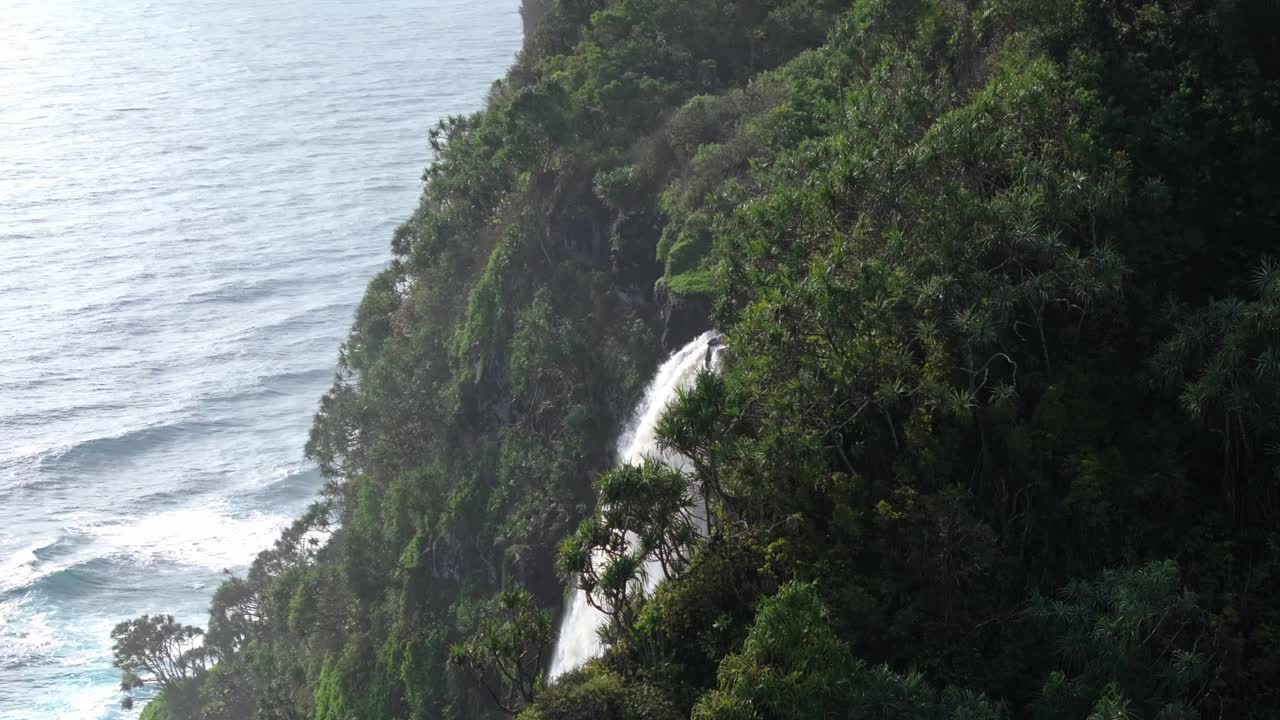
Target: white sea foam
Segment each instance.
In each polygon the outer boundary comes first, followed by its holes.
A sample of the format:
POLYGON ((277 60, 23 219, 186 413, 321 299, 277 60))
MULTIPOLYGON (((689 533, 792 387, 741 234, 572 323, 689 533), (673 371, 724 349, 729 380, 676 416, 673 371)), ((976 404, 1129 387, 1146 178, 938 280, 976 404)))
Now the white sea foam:
POLYGON ((15 597, 7 600, 0 600, 0 670, 15 668, 42 657, 58 646, 58 640, 48 612, 35 609, 29 599, 24 597, 15 597))
POLYGON ((100 541, 140 562, 146 563, 165 562, 218 570, 243 566, 249 563, 259 551, 270 546, 280 532, 290 521, 290 517, 279 514, 258 514, 242 517, 229 517, 222 502, 212 507, 171 510, 147 515, 132 521, 99 524, 85 528, 100 541))
POLYGON ((34 553, 42 547, 43 543, 36 543, 18 550, 0 564, 0 595, 26 585, 40 573, 34 568, 39 559, 34 553))

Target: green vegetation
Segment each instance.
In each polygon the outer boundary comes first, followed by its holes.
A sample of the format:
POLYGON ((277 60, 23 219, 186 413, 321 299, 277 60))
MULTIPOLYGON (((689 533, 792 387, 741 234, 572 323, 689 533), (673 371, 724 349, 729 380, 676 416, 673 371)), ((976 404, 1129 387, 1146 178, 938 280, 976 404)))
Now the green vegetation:
MULTIPOLYGON (((122 671, 121 690, 127 694, 122 703, 127 710, 134 705, 133 692, 151 684, 175 700, 208 673, 210 664, 217 659, 211 647, 199 642, 204 632, 196 627, 179 624, 171 615, 157 616, 143 616, 117 624, 112 631, 114 665, 122 671)), ((170 703, 153 703, 157 707, 150 713, 157 715, 172 711, 164 708, 170 703)))
POLYGON ((170 703, 164 695, 162 695, 146 705, 139 717, 139 720, 176 720, 176 716, 170 703))
POLYGON ((497 706, 510 715, 531 702, 542 687, 543 658, 554 639, 551 612, 537 608, 535 598, 526 590, 504 591, 483 610, 476 633, 464 644, 452 647, 453 662, 471 672, 476 680, 487 690, 497 706))
POLYGON ((577 530, 561 544, 556 568, 568 584, 585 592, 588 603, 609 618, 614 627, 626 628, 634 622, 644 600, 644 581, 642 565, 647 557, 656 563, 660 579, 671 579, 687 566, 698 536, 688 478, 658 461, 649 460, 638 466, 626 465, 604 473, 597 484, 599 512, 584 520, 577 530))
POLYGON ((370 283, 306 448, 328 479, 320 501, 251 566, 216 592, 204 644, 218 665, 165 695, 171 715, 212 720, 357 720, 520 717, 524 720, 679 718, 1277 718, 1280 708, 1280 410, 1280 269, 1269 256, 1280 236, 1280 59, 1271 46, 1280 6, 1259 0, 855 0, 549 0, 525 6, 526 46, 481 113, 440 123, 421 205, 393 237, 394 262, 370 283), (727 336, 723 374, 705 375, 669 409, 658 430, 664 445, 690 458, 695 484, 655 464, 610 470, 612 440, 662 353, 714 324, 727 336), (606 656, 548 686, 542 675, 565 586, 558 569, 610 615, 606 656), (638 592, 636 547, 661 557, 668 580, 649 598, 638 592), (709 504, 710 535, 693 541, 691 507, 709 504))

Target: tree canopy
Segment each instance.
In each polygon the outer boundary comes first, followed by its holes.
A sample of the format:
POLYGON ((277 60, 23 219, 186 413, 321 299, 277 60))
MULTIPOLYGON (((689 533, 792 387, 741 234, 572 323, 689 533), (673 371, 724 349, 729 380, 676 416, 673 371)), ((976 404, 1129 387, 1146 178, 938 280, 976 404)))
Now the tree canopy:
POLYGON ((1280 470, 1280 276, 1274 256, 1280 229, 1280 58, 1273 47, 1280 6, 1263 0, 543 0, 525 5, 526 45, 479 113, 444 119, 428 137, 434 152, 419 205, 390 239, 394 260, 370 282, 306 445, 327 483, 314 507, 214 596, 205 644, 219 661, 189 682, 200 720, 293 720, 671 718, 1270 718, 1280 716, 1280 470), (662 356, 712 326, 724 334, 723 370, 701 375, 659 422, 660 446, 689 460, 681 473, 654 463, 614 468, 613 442, 662 356), (541 673, 567 585, 582 588, 611 618, 604 657, 548 685, 541 673), (664 581, 650 592, 644 567, 656 564, 664 581))

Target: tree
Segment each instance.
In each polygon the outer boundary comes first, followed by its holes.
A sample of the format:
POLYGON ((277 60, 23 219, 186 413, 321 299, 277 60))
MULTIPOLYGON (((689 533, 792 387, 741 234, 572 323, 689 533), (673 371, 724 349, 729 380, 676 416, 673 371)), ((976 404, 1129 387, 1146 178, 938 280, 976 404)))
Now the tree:
POLYGON ((1228 508, 1233 514, 1258 516, 1273 522, 1280 514, 1280 470, 1271 458, 1280 453, 1280 418, 1274 410, 1280 400, 1280 273, 1280 266, 1266 259, 1255 270, 1251 281, 1257 298, 1249 301, 1229 296, 1192 309, 1172 300, 1167 312, 1175 326, 1173 334, 1161 343, 1151 361, 1151 368, 1159 383, 1179 393, 1178 402, 1190 417, 1218 436, 1221 447, 1221 489, 1228 508), (1269 464, 1271 472, 1258 472, 1269 464))
MULTIPOLYGON (((212 650, 201 643, 204 632, 199 628, 178 623, 172 615, 144 615, 138 618, 119 623, 112 631, 114 665, 122 671, 121 687, 127 694, 151 682, 165 691, 179 689, 189 681, 205 674, 216 658, 212 650)), ((133 697, 128 697, 122 702, 126 708, 132 707, 133 697)))
POLYGON ((697 534, 693 502, 687 476, 655 460, 646 460, 640 465, 625 465, 603 474, 596 484, 599 495, 599 512, 582 523, 576 532, 562 543, 557 563, 561 574, 585 592, 591 605, 610 617, 617 626, 629 626, 634 620, 647 585, 673 576, 688 564, 697 534), (661 573, 661 578, 652 577, 654 573, 661 573))
POLYGON ((1280 553, 1280 273, 1264 269, 1249 292, 1248 275, 1280 237, 1280 54, 1270 52, 1280 4, 1251 0, 856 0, 550 0, 525 6, 536 23, 512 73, 493 85, 483 112, 446 119, 434 131, 420 205, 392 237, 392 263, 369 284, 307 448, 325 478, 324 504, 215 597, 205 639, 220 660, 198 683, 205 718, 221 702, 221 720, 356 720, 394 718, 489 720, 502 714, 477 683, 488 683, 504 704, 534 720, 687 718, 700 696, 702 717, 998 717, 982 694, 932 691, 917 676, 999 697, 1017 718, 1067 718, 1280 717, 1280 553), (670 407, 658 435, 705 495, 689 507, 690 481, 656 467, 598 475, 613 464, 611 437, 643 390, 664 340, 704 327, 710 308, 732 354, 670 407), (603 660, 538 689, 533 645, 520 642, 521 612, 487 604, 508 587, 525 586, 545 608, 563 599, 558 570, 612 616, 603 660), (1104 563, 1177 556, 1206 610, 1199 619, 1121 577, 1096 581, 1104 563), (1026 590, 1057 587, 1081 577, 1060 621, 1026 623, 1026 590), (1152 357, 1170 393, 1140 383, 1152 357), (1180 307, 1166 329, 1155 307, 1168 295, 1180 307))
POLYGON ((554 639, 554 627, 550 611, 539 609, 534 595, 523 589, 502 592, 484 608, 476 631, 466 642, 452 647, 450 661, 470 673, 503 712, 514 715, 533 700, 541 686, 544 652, 554 639))
POLYGON ((727 656, 720 665, 718 689, 704 695, 695 706, 692 717, 696 720, 807 720, 811 718, 877 718, 883 720, 921 720, 932 719, 999 720, 1004 713, 982 694, 948 689, 938 698, 918 673, 899 675, 886 666, 872 667, 854 656, 833 630, 825 607, 813 585, 793 582, 781 588, 775 596, 763 600, 741 652, 727 656))
POLYGON ((1204 700, 1213 679, 1209 672, 1212 648, 1208 616, 1199 606, 1197 596, 1182 587, 1178 565, 1169 559, 1137 567, 1106 571, 1098 581, 1073 581, 1052 597, 1034 596, 1026 617, 1051 632, 1051 645, 1063 668, 1049 673, 1031 715, 1037 720, 1063 720, 1088 714, 1089 718, 1128 718, 1131 706, 1140 717, 1158 717, 1164 720, 1199 717, 1198 707, 1204 700))
POLYGON ((724 512, 735 508, 734 498, 726 494, 721 484, 713 451, 729 434, 727 427, 731 416, 726 407, 727 392, 724 380, 717 372, 703 370, 698 374, 692 387, 677 389, 677 396, 660 418, 656 433, 664 450, 675 452, 689 459, 694 468, 708 513, 708 524, 714 514, 710 509, 714 500, 717 511, 724 512))
POLYGON ((224 581, 216 590, 210 604, 210 616, 207 643, 223 654, 229 654, 240 650, 249 637, 255 623, 263 622, 265 615, 264 605, 258 588, 249 580, 233 576, 224 581))

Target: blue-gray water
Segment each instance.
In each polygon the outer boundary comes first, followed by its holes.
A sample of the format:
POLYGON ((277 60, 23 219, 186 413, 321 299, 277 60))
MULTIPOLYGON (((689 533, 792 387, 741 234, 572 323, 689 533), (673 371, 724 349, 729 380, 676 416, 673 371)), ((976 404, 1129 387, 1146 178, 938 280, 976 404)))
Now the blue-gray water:
POLYGON ((301 457, 310 415, 331 377, 337 352, 365 282, 387 261, 390 233, 417 201, 429 127, 443 115, 473 110, 511 61, 519 43, 518 0, 282 0, 6 0, 0 14, 0 720, 121 717, 107 632, 116 621, 145 612, 168 612, 200 624, 222 568, 242 569, 314 495, 320 479, 301 457))

